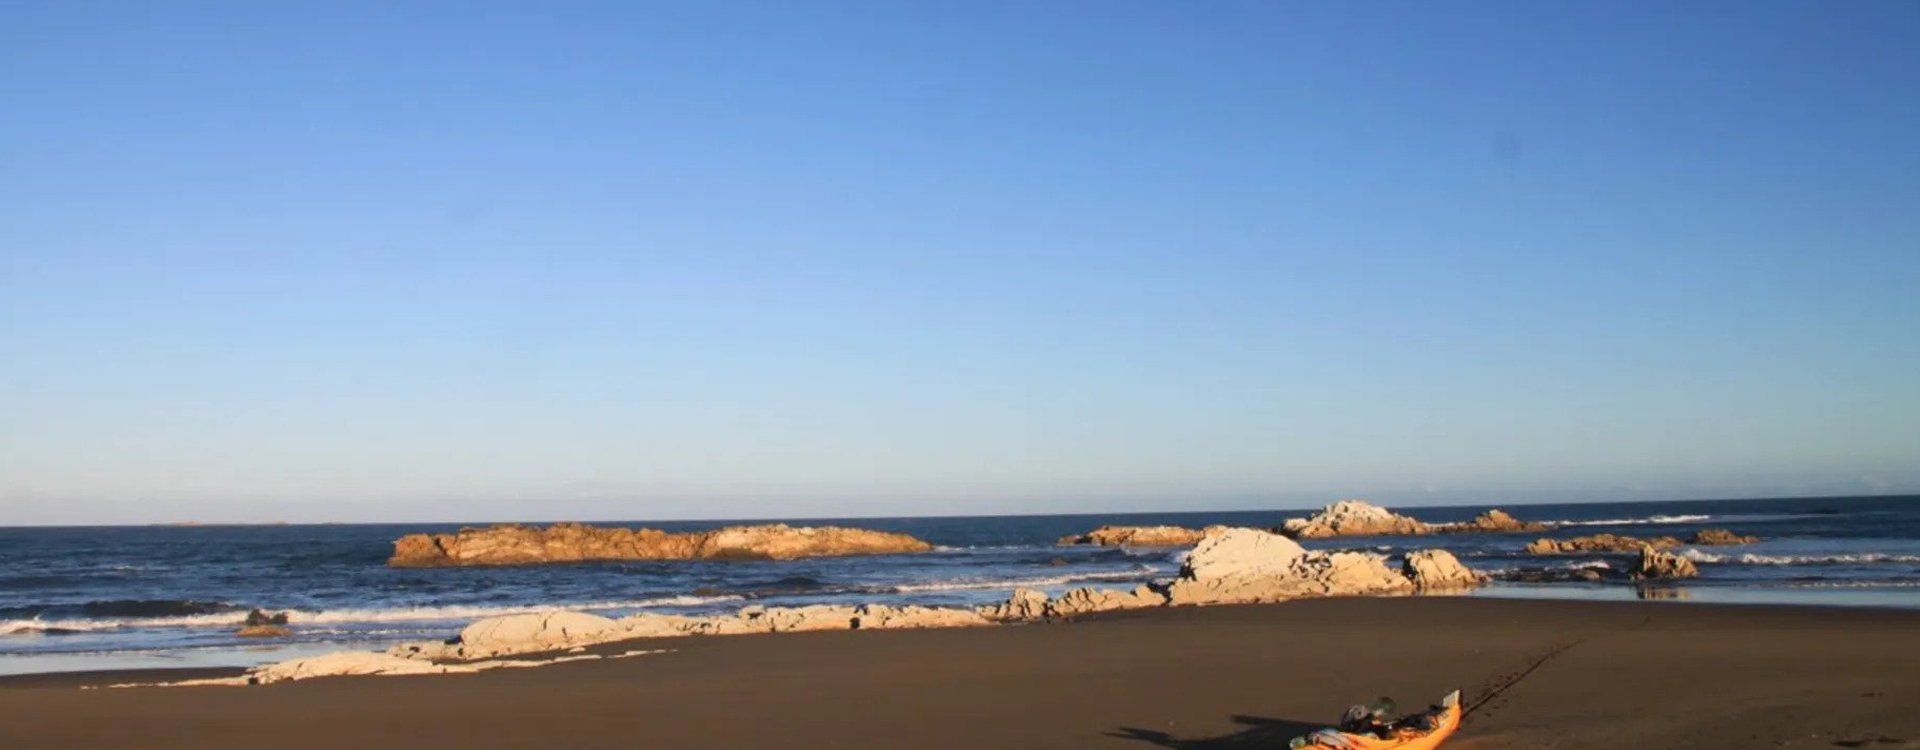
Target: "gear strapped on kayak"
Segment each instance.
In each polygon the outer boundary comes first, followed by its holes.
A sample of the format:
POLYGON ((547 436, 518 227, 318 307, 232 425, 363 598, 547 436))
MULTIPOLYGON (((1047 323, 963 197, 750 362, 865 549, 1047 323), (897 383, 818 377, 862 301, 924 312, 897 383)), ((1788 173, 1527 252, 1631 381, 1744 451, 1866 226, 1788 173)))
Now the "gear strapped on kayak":
POLYGON ((1430 750, 1437 747, 1457 730, 1461 718, 1460 693, 1456 690, 1425 711, 1405 716, 1395 716, 1396 706, 1391 698, 1382 698, 1369 705, 1354 705, 1344 714, 1337 727, 1319 730, 1306 736, 1294 738, 1288 745, 1296 750, 1323 748, 1335 750, 1430 750))

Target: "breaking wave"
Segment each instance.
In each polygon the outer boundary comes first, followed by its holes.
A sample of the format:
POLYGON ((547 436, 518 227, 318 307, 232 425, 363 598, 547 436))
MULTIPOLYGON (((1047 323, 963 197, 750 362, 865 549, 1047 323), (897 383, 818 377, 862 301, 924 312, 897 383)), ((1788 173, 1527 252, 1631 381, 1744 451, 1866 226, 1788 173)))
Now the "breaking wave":
MULTIPOLYGON (((665 607, 689 607, 743 600, 741 595, 691 596, 683 595, 648 599, 531 605, 479 606, 458 605, 414 608, 350 609, 315 611, 288 610, 289 624, 328 624, 468 621, 488 617, 549 611, 560 609, 579 611, 611 611, 665 607)), ((0 621, 0 635, 53 635, 135 628, 155 628, 236 627, 244 622, 247 613, 242 610, 169 617, 131 617, 88 619, 23 619, 0 621)))
POLYGON ((1787 584, 1783 588, 1806 589, 1895 589, 1920 588, 1920 580, 1903 579, 1899 580, 1864 580, 1842 581, 1798 581, 1787 584))
POLYGON ((1620 518, 1616 519, 1551 521, 1546 523, 1556 526, 1599 526, 1672 524, 1695 523, 1711 520, 1714 516, 1702 514, 1698 515, 1657 515, 1640 518, 1620 518))
POLYGON ((1021 578, 967 579, 887 586, 881 591, 897 593, 904 593, 1040 587, 1086 582, 1111 581, 1135 581, 1153 577, 1157 571, 1144 567, 1129 571, 1118 571, 1021 578))
POLYGON ((1749 553, 1739 554, 1717 554, 1689 548, 1681 551, 1681 555, 1696 562, 1715 564, 1758 565, 1844 565, 1855 564, 1920 563, 1920 555, 1909 555, 1885 553, 1868 553, 1817 555, 1766 555, 1749 553))

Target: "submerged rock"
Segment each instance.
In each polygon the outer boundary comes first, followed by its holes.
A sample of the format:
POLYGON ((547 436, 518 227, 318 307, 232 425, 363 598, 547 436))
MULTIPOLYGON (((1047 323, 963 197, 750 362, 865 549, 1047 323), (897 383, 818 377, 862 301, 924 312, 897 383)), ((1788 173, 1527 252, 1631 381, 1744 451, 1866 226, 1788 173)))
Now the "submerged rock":
POLYGON ((1173 526, 1119 526, 1107 525, 1083 534, 1064 536, 1057 543, 1061 545, 1140 546, 1189 546, 1195 544, 1205 537, 1208 532, 1221 527, 1210 527, 1206 529, 1196 529, 1173 526))
POLYGON ((1533 568, 1510 571, 1499 576, 1499 580, 1524 583, 1559 583, 1582 582, 1604 582, 1608 575, 1601 569, 1582 567, 1583 568, 1533 568))
POLYGON ((1293 538, 1312 539, 1346 536, 1415 535, 1431 533, 1434 528, 1416 519, 1394 513, 1385 508, 1359 500, 1343 500, 1326 507, 1312 517, 1288 519, 1280 531, 1293 538))
POLYGON ((249 638, 262 638, 285 637, 292 635, 292 631, 284 625, 245 625, 235 632, 235 636, 249 638))
POLYGON ((673 533, 652 529, 605 528, 576 524, 557 524, 547 527, 502 525, 481 529, 465 529, 453 534, 412 534, 395 541, 390 567, 433 567, 487 565, 511 565, 608 560, 739 559, 783 560, 813 557, 927 552, 933 546, 906 534, 845 527, 793 527, 782 524, 728 527, 704 531, 673 533))

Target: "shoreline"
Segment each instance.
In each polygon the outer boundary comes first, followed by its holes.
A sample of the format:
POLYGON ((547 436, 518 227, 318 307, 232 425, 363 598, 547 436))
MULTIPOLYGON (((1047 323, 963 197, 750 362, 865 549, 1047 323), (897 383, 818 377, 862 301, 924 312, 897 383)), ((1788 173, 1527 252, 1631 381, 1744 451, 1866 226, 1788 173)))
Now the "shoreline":
MULTIPOLYGON (((1472 597, 1306 599, 1283 603, 1118 611, 1066 621, 1001 627, 690 637, 625 641, 589 648, 590 654, 665 648, 665 653, 464 675, 335 678, 261 687, 76 689, 136 677, 133 673, 68 673, 0 678, 0 736, 14 746, 41 748, 251 748, 266 740, 279 749, 406 745, 730 748, 920 747, 930 750, 1013 747, 1185 748, 1259 746, 1332 722, 1347 705, 1390 694, 1410 711, 1460 687, 1471 705, 1514 674, 1539 666, 1471 716, 1451 748, 1756 747, 1920 747, 1920 655, 1910 647, 1920 612, 1867 608, 1507 600, 1472 597)), ((181 669, 143 672, 178 679, 181 669)))
MULTIPOLYGON (((229 646, 211 646, 137 651, 129 659, 116 652, 82 651, 49 651, 0 654, 0 689, 15 683, 88 675, 125 675, 113 682, 149 682, 239 676, 255 665, 339 652, 379 652, 404 641, 328 641, 259 642, 229 646), (105 666, 11 672, 8 660, 91 661, 109 664, 121 661, 148 661, 172 658, 185 662, 179 666, 105 666), (194 659, 201 654, 230 654, 240 652, 258 653, 261 657, 239 666, 231 659, 194 659)), ((1751 591, 1738 587, 1705 586, 1679 581, 1640 587, 1625 584, 1533 583, 1494 582, 1469 591, 1424 593, 1405 596, 1553 603, 1636 603, 1686 607, 1828 611, 1905 612, 1920 614, 1920 606, 1906 601, 1884 602, 1873 589, 1811 589, 1799 591, 1807 599, 1825 599, 1838 601, 1779 601, 1778 591, 1751 591), (1666 593, 1653 597, 1640 590, 1647 588, 1666 593)), ((580 611, 564 603, 546 607, 518 608, 514 611, 580 611)), ((449 624, 446 637, 457 636, 463 624, 449 624)), ((737 607, 715 611, 722 615, 736 611, 737 607)), ((1096 616, 1084 613, 1076 620, 1096 616)), ((704 638, 729 636, 699 635, 704 638)))

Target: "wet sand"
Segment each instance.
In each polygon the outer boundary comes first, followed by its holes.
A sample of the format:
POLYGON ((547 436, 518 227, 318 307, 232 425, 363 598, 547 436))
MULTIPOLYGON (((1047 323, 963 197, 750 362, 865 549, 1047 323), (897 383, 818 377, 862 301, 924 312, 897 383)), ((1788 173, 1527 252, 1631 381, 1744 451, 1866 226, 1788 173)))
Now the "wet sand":
POLYGON ((1266 606, 1167 609, 1121 613, 1070 623, 936 631, 841 632, 669 639, 615 645, 674 649, 671 653, 470 675, 333 679, 266 687, 79 690, 77 686, 131 678, 102 674, 0 678, 0 747, 45 750, 72 748, 271 748, 277 750, 409 747, 492 748, 1131 748, 1284 747, 1287 738, 1334 720, 1346 705, 1389 694, 1411 709, 1459 686, 1477 707, 1450 748, 1920 748, 1920 611, 1417 598, 1308 601, 1266 606))

